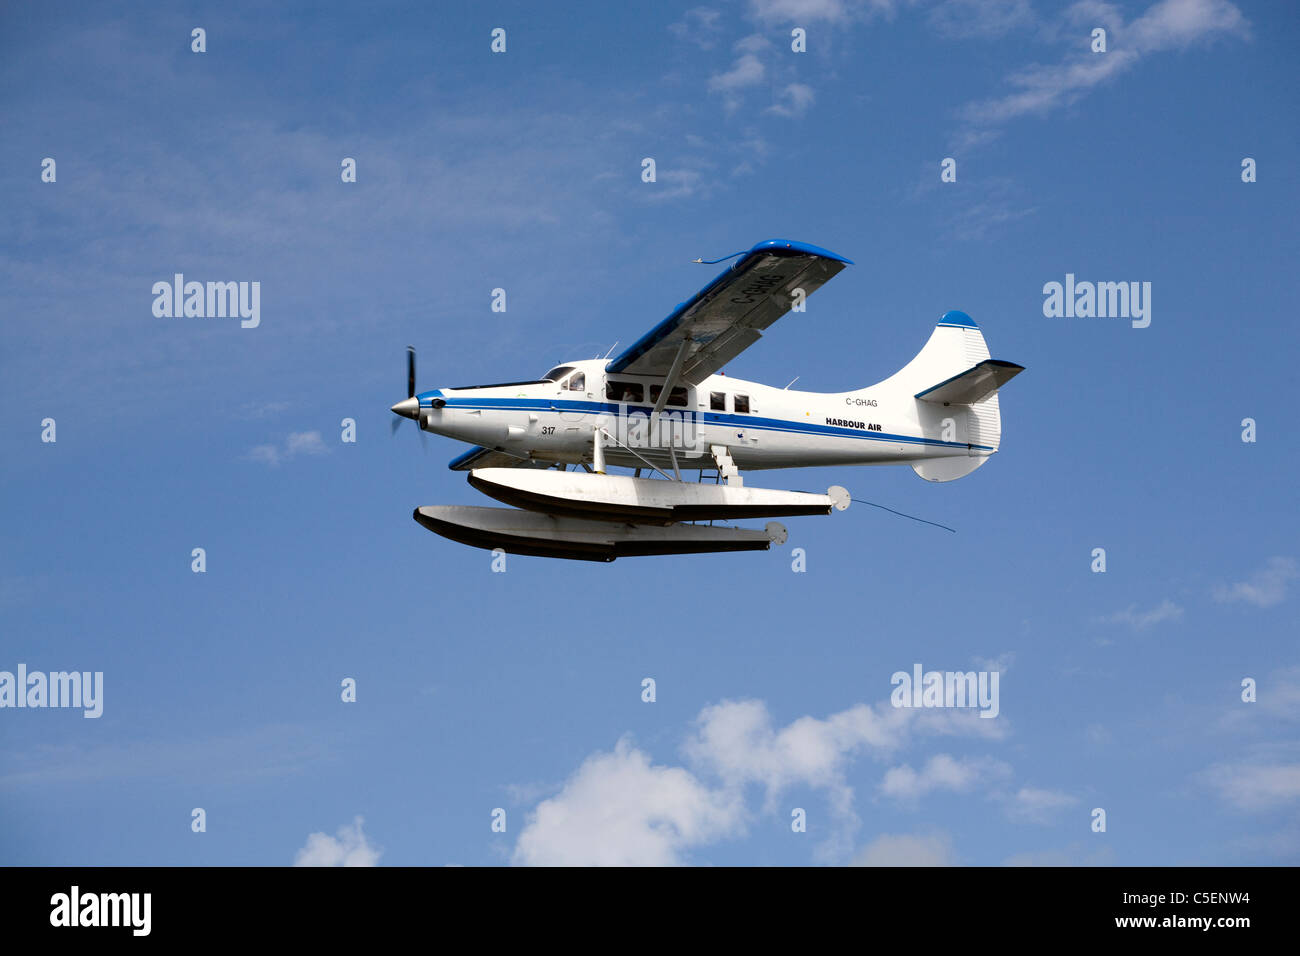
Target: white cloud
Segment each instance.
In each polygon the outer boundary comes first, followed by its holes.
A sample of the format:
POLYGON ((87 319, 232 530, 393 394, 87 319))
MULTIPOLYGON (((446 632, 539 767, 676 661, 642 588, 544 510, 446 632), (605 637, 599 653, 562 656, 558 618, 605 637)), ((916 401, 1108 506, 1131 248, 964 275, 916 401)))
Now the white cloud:
POLYGON ((299 455, 319 455, 328 453, 328 449, 324 443, 320 431, 289 433, 282 448, 272 444, 257 445, 249 451, 246 457, 251 460, 263 463, 275 467, 288 460, 299 455))
POLYGON ((761 82, 765 74, 764 65, 754 53, 744 53, 736 61, 729 71, 709 77, 709 90, 715 92, 731 93, 761 82))
POLYGON ((711 49, 715 44, 722 15, 720 11, 705 7, 698 7, 689 10, 683 15, 682 20, 669 25, 668 30, 680 39, 688 40, 703 49, 711 49))
POLYGON ((902 835, 882 834, 860 851, 851 862, 856 866, 912 866, 921 867, 956 866, 957 860, 949 836, 943 832, 929 835, 902 835))
POLYGON ((697 195, 708 195, 716 185, 716 177, 706 175, 706 171, 711 172, 711 162, 688 158, 681 161, 682 165, 667 168, 661 167, 656 171, 657 181, 653 187, 637 190, 635 195, 647 203, 655 204, 697 195))
POLYGON ((297 867, 376 867, 382 851, 370 845, 362 831, 363 818, 357 815, 351 825, 345 825, 338 830, 336 838, 317 831, 309 835, 305 846, 297 853, 293 865, 297 867))
POLYGON ((986 658, 978 656, 973 657, 972 661, 976 669, 991 672, 996 671, 1004 674, 1008 672, 1014 662, 1016 656, 1014 652, 1008 651, 994 658, 986 658))
POLYGON ((733 47, 739 55, 730 70, 710 76, 708 87, 710 92, 723 94, 726 109, 730 112, 740 108, 742 91, 762 83, 768 73, 760 54, 771 50, 771 41, 761 34, 756 33, 742 38, 733 47))
POLYGON ((597 753, 588 758, 555 796, 543 801, 528 817, 514 850, 515 863, 545 865, 607 864, 670 865, 688 862, 692 851, 746 831, 752 816, 745 802, 746 787, 757 785, 765 792, 764 813, 777 813, 777 799, 794 786, 825 792, 832 812, 831 836, 816 852, 825 860, 846 859, 859 823, 846 773, 856 755, 889 756, 918 734, 988 736, 984 725, 999 721, 964 719, 974 715, 860 704, 822 719, 804 715, 778 729, 763 701, 723 701, 702 709, 683 748, 689 768, 657 765, 625 737, 611 753, 597 753))
POLYGON ((731 783, 762 782, 768 790, 777 792, 797 782, 822 787, 838 780, 845 761, 856 750, 868 746, 885 752, 900 747, 905 729, 905 711, 888 707, 883 714, 864 703, 821 720, 806 715, 775 731, 765 703, 756 700, 728 701, 704 708, 698 717, 696 735, 686 743, 686 753, 731 783))
POLYGON ((1256 571, 1245 581, 1217 587, 1214 595, 1216 600, 1222 603, 1241 601, 1260 607, 1271 607, 1281 603, 1287 596, 1290 582, 1300 577, 1300 567, 1292 557, 1276 556, 1269 559, 1264 566, 1256 571))
POLYGON ((1076 49, 1058 64, 1029 66, 1010 75, 1007 80, 1015 90, 1000 97, 971 103, 962 109, 962 115, 968 127, 959 139, 959 145, 971 145, 989 139, 991 128, 1026 115, 1043 114, 1072 103, 1096 87, 1126 71, 1144 57, 1157 52, 1183 48, 1227 34, 1246 36, 1249 26, 1236 6, 1226 0, 1160 0, 1134 21, 1125 25, 1117 8, 1107 3, 1078 3, 1066 13, 1075 28, 1065 33, 1076 40, 1076 49), (1078 48, 1077 40, 1090 38, 1090 31, 1082 32, 1082 26, 1104 26, 1108 31, 1108 52, 1094 54, 1089 47, 1078 48))
POLYGON ((1231 764, 1219 764, 1203 772, 1201 778, 1204 783, 1217 792, 1222 800, 1241 810, 1250 811, 1266 810, 1300 800, 1300 764, 1273 764, 1258 762, 1243 762, 1231 764))
POLYGON ((1055 108, 1073 102, 1086 91, 1125 70, 1136 58, 1134 51, 1118 49, 1102 55, 1092 55, 1094 59, 1079 59, 1050 66, 1033 65, 1008 76, 1008 81, 1018 91, 999 98, 970 104, 963 109, 964 118, 973 125, 998 125, 1028 114, 1045 114, 1055 108))
POLYGON ((320 432, 316 431, 292 433, 288 436, 286 443, 286 453, 289 457, 299 454, 324 454, 327 450, 323 442, 320 432))
POLYGON ((751 13, 760 19, 770 21, 786 21, 796 26, 816 22, 840 23, 853 19, 866 19, 877 14, 892 15, 897 5, 895 0, 750 0, 751 13))
POLYGON ((815 94, 812 88, 806 84, 796 83, 791 83, 782 90, 777 101, 766 111, 780 116, 795 117, 803 115, 815 100, 815 94))
POLYGON ((853 755, 865 750, 887 755, 902 745, 908 730, 910 712, 886 706, 877 709, 864 703, 822 719, 802 716, 779 730, 774 728, 768 710, 761 701, 726 701, 704 709, 698 717, 696 733, 683 748, 690 759, 720 777, 730 789, 756 782, 766 793, 765 809, 772 811, 779 795, 792 786, 801 785, 826 791, 834 821, 832 836, 818 849, 819 858, 830 859, 847 852, 860 823, 853 807, 853 792, 844 775, 853 755))
POLYGON ((1158 606, 1146 611, 1138 611, 1136 606, 1099 618, 1099 622, 1105 624, 1119 624, 1126 625, 1137 631, 1145 630, 1159 623, 1181 619, 1184 609, 1165 598, 1158 606))
POLYGON ((767 37, 760 33, 754 33, 744 37, 735 43, 735 50, 742 53, 760 53, 771 49, 773 44, 767 37))
POLYGON ((623 738, 612 752, 591 755, 555 797, 543 801, 530 815, 514 850, 514 863, 529 865, 616 865, 667 866, 688 863, 687 851, 739 831, 743 826, 744 807, 735 794, 710 789, 686 769, 652 765, 649 756, 623 738))
POLYGON ((1264 718, 1272 718, 1283 721, 1300 721, 1300 667, 1293 666, 1274 670, 1267 675, 1256 680, 1256 700, 1252 702, 1242 701, 1239 695, 1245 691, 1239 679, 1234 681, 1232 700, 1222 712, 1218 722, 1220 728, 1239 733, 1259 728, 1267 722, 1264 718))
POLYGON ((966 792, 978 785, 994 779, 1008 777, 1012 771, 1008 764, 989 758, 955 758, 947 754, 937 754, 928 761, 919 772, 906 764, 887 770, 879 789, 883 795, 906 801, 913 801, 933 791, 944 790, 955 792, 966 792))
POLYGON ((1300 666, 1276 670, 1263 682, 1257 686, 1257 703, 1243 706, 1258 707, 1269 715, 1288 720, 1300 720, 1300 666))
POLYGON ((1008 816, 1014 820, 1045 824, 1051 822, 1061 810, 1078 804, 1079 799, 1061 791, 1029 787, 1022 787, 1009 798, 1006 808, 1008 816))
POLYGON ((1240 10, 1228 0, 1162 0, 1148 9, 1144 15, 1119 31, 1125 42, 1131 42, 1135 49, 1143 53, 1178 48, 1185 48, 1209 36, 1221 33, 1246 34, 1248 25, 1240 10))

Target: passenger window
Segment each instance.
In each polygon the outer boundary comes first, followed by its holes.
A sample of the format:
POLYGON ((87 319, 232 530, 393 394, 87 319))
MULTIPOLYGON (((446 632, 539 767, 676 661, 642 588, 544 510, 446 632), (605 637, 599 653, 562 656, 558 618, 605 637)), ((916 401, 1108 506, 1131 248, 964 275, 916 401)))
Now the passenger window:
POLYGON ((621 403, 643 403, 643 386, 639 383, 607 381, 606 394, 608 400, 621 403))
POLYGON ((580 372, 572 376, 569 380, 567 386, 568 390, 577 391, 585 391, 585 375, 580 372))
POLYGON ((736 394, 734 397, 734 409, 736 413, 742 413, 746 414, 750 412, 750 404, 748 395, 736 394))
MULTIPOLYGON (((678 386, 671 390, 666 404, 670 406, 686 407, 688 403, 687 387, 683 386, 678 386)), ((650 401, 657 404, 662 391, 662 386, 658 385, 650 385, 650 401)))
POLYGON ((710 392, 710 408, 714 411, 726 411, 726 395, 722 392, 710 392))

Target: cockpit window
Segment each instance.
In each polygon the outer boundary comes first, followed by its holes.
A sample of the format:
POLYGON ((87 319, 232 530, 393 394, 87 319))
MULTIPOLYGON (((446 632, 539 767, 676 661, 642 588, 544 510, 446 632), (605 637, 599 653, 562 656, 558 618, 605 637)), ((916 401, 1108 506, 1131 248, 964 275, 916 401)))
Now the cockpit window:
POLYGON ((583 391, 585 388, 585 375, 579 371, 569 379, 566 386, 568 390, 577 391, 583 391))
POLYGON ((545 381, 558 382, 571 372, 575 370, 573 366, 560 366, 552 369, 545 374, 541 379, 545 381))

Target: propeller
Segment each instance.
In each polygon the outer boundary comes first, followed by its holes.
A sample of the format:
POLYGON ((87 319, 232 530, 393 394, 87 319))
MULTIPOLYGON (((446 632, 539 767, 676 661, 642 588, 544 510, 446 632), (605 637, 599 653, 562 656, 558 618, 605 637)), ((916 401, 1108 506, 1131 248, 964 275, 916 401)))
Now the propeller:
POLYGON ((422 445, 427 452, 427 441, 422 427, 419 421, 420 410, 418 400, 415 399, 416 391, 416 368, 415 347, 407 345, 407 397, 404 401, 394 404, 391 408, 395 415, 399 416, 392 421, 390 435, 395 435, 404 418, 409 418, 416 421, 422 445))

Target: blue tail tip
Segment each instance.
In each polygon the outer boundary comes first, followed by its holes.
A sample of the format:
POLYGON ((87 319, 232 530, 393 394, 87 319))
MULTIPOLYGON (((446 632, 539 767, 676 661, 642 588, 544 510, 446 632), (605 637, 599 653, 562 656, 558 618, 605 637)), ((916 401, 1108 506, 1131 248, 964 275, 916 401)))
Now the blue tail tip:
POLYGON ((975 329, 979 329, 977 325, 970 316, 963 312, 958 310, 951 310, 943 314, 938 324, 941 326, 951 326, 975 329))

